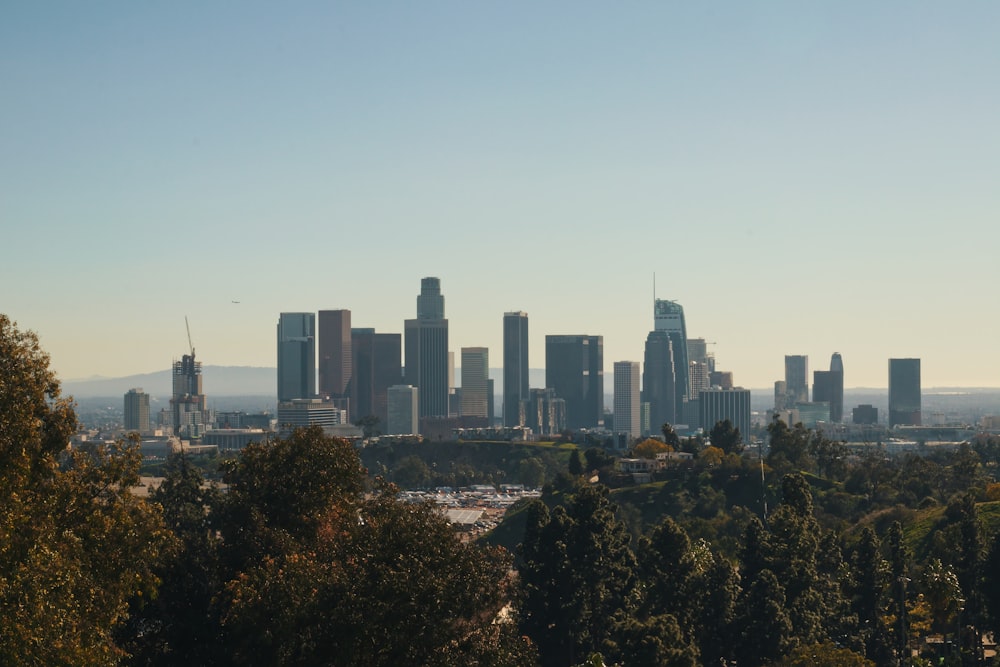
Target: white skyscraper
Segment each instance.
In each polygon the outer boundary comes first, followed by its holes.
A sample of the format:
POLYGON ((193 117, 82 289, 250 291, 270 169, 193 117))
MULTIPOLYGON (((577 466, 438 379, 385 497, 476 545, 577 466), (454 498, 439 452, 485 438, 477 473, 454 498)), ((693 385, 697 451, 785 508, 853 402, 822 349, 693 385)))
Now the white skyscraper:
POLYGON ((640 362, 626 361, 614 362, 614 431, 619 434, 624 433, 629 440, 639 435, 641 431, 640 414, 640 362))

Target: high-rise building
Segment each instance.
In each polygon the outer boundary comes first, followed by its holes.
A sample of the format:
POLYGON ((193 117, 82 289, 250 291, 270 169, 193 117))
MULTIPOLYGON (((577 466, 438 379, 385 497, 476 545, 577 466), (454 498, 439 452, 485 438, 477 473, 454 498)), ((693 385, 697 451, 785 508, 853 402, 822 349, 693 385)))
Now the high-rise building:
POLYGON ((682 415, 684 411, 683 404, 688 398, 698 398, 691 395, 689 383, 689 360, 688 355, 686 326, 683 308, 678 302, 660 299, 654 299, 654 330, 666 332, 672 342, 673 358, 675 373, 675 415, 682 415))
POLYGON ((143 392, 142 388, 132 388, 124 396, 124 426, 126 431, 134 431, 144 435, 150 432, 150 396, 143 392))
POLYGON ((281 313, 277 327, 277 386, 279 403, 297 399, 309 399, 315 397, 316 389, 315 313, 281 313))
POLYGON ((844 391, 844 369, 842 357, 839 352, 832 353, 830 366, 831 380, 830 413, 831 421, 839 423, 843 421, 844 391))
POLYGON ((878 423, 878 409, 870 404, 862 404, 852 409, 852 423, 862 425, 872 425, 878 423))
POLYGON ((566 401, 557 397, 555 391, 550 388, 541 389, 533 388, 529 390, 529 397, 521 402, 519 412, 522 416, 523 426, 531 429, 534 433, 544 435, 552 435, 560 433, 567 428, 566 417, 566 401))
POLYGON ((774 381, 774 411, 779 412, 783 411, 791 404, 788 400, 787 385, 786 381, 782 380, 774 381))
POLYGON ((676 393, 675 365, 671 337, 667 332, 654 330, 648 334, 645 344, 642 393, 644 402, 649 403, 649 431, 658 434, 664 423, 678 424, 676 393))
POLYGON ((461 415, 489 418, 488 373, 489 369, 488 348, 484 347, 462 347, 461 352, 461 415))
POLYGON ((419 409, 418 388, 408 385, 395 385, 388 388, 387 393, 388 415, 385 432, 391 435, 408 435, 417 433, 419 420, 418 415, 419 409))
POLYGON ((555 390, 557 396, 566 401, 567 425, 571 429, 593 428, 599 426, 603 418, 603 337, 584 335, 546 335, 546 387, 555 390))
POLYGON ((750 434, 751 400, 750 391, 742 388, 726 389, 712 389, 700 392, 699 403, 701 427, 708 433, 718 422, 728 419, 740 432, 746 443, 750 434))
POLYGON ((449 413, 449 375, 448 320, 444 318, 444 298, 441 294, 439 278, 423 278, 421 293, 417 298, 417 319, 405 320, 405 383, 417 387, 419 403, 419 417, 447 417, 449 413))
POLYGON ((278 403, 277 414, 277 425, 279 434, 288 434, 294 429, 316 425, 327 428, 345 423, 347 419, 346 411, 335 406, 331 401, 315 398, 295 399, 278 403))
POLYGON ((809 402, 808 369, 808 355, 785 355, 785 362, 786 399, 788 404, 800 402, 809 402))
POLYGON ((351 340, 353 375, 351 383, 351 404, 352 422, 371 415, 377 417, 383 429, 387 423, 388 415, 387 391, 390 386, 399 385, 402 381, 402 356, 401 335, 397 333, 377 333, 371 328, 353 328, 351 332, 351 340))
POLYGON ((701 391, 709 389, 711 387, 709 367, 706 363, 699 361, 689 361, 689 389, 691 398, 699 396, 701 391))
POLYGON ((193 347, 190 355, 183 355, 182 360, 173 362, 171 410, 173 421, 173 433, 181 437, 199 438, 210 420, 207 416, 207 400, 202 391, 202 362, 196 362, 193 347))
POLYGON ((351 419, 365 415, 356 415, 348 400, 352 390, 353 368, 351 310, 341 309, 339 310, 321 310, 318 314, 318 327, 317 344, 319 357, 318 374, 320 396, 331 399, 335 404, 347 409, 351 419))
POLYGON ((900 359, 889 359, 889 420, 888 424, 890 428, 899 425, 921 425, 921 366, 920 359, 914 358, 904 358, 900 359))
POLYGON ((725 389, 732 389, 734 385, 733 373, 728 371, 712 371, 709 378, 710 386, 725 389))
POLYGON ((641 433, 640 414, 640 363, 631 361, 620 361, 614 363, 614 429, 616 433, 625 434, 628 440, 638 437, 641 433))
POLYGON ((521 401, 528 399, 529 387, 528 322, 527 314, 523 312, 505 312, 503 322, 503 407, 504 425, 509 427, 520 425, 519 417, 521 401))

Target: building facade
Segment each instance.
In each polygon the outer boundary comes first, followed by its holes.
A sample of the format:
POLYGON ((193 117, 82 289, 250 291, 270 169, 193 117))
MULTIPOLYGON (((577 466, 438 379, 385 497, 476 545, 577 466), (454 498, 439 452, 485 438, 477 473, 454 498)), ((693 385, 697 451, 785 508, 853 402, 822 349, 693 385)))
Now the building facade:
POLYGON ((489 418, 489 403, 491 397, 489 393, 489 362, 488 347, 463 347, 461 351, 461 416, 467 416, 489 418))
POLYGON ((786 404, 804 403, 809 401, 808 355, 785 355, 785 378, 786 404))
POLYGON ((202 392, 202 364, 196 360, 193 348, 190 355, 183 355, 181 361, 173 362, 172 383, 173 394, 170 402, 174 435, 189 438, 199 438, 211 420, 208 415, 206 397, 202 392))
POLYGON ((404 341, 405 367, 405 383, 417 388, 419 401, 419 417, 447 417, 449 413, 449 375, 448 320, 444 318, 444 298, 441 294, 439 278, 422 278, 421 294, 417 297, 417 318, 405 321, 404 341))
POLYGON ((689 363, 687 341, 686 325, 683 308, 678 302, 660 299, 654 299, 654 330, 665 332, 671 340, 675 373, 675 415, 684 415, 683 403, 689 398, 698 398, 691 394, 689 383, 689 363))
POLYGON ((520 402, 529 399, 528 317, 526 313, 517 311, 504 313, 503 326, 503 416, 505 426, 520 426, 520 402))
POLYGON ((391 435, 406 435, 417 434, 419 429, 419 409, 418 388, 408 385, 394 385, 387 389, 388 411, 385 433, 391 435))
POLYGON ((899 425, 921 425, 921 360, 916 358, 889 359, 889 379, 888 390, 889 406, 888 424, 890 428, 899 425))
POLYGON ((349 398, 352 390, 353 368, 351 310, 341 309, 339 310, 321 310, 318 314, 318 326, 317 343, 319 359, 318 368, 319 395, 324 398, 329 398, 336 404, 347 410, 351 418, 355 418, 355 412, 349 404, 349 398))
POLYGON ((277 326, 277 393, 279 402, 314 398, 316 391, 315 313, 281 313, 277 326))
POLYGON ((624 434, 628 441, 639 436, 641 432, 640 375, 640 363, 631 361, 619 361, 614 363, 614 374, 613 378, 614 386, 613 400, 614 404, 614 431, 619 434, 624 434))
POLYGON ((383 429, 388 419, 388 388, 401 383, 403 379, 402 368, 402 336, 397 333, 377 333, 371 328, 353 328, 351 334, 352 360, 351 404, 352 422, 373 415, 378 419, 383 429))
POLYGON ((546 335, 546 385, 555 391, 556 396, 565 400, 567 413, 567 427, 571 429, 590 429, 599 426, 603 420, 603 337, 586 335, 546 335))
POLYGON ((124 396, 124 426, 126 431, 135 432, 145 435, 151 433, 150 414, 150 397, 140 388, 132 388, 124 396))
POLYGON ((728 419, 740 431, 745 443, 749 437, 751 418, 751 395, 749 390, 738 388, 725 390, 721 389, 711 389, 701 392, 699 398, 699 406, 701 427, 708 433, 718 422, 728 419))
POLYGON ((645 345, 643 374, 642 401, 649 404, 649 432, 658 434, 664 423, 678 424, 675 366, 672 341, 668 332, 654 330, 648 334, 645 345))

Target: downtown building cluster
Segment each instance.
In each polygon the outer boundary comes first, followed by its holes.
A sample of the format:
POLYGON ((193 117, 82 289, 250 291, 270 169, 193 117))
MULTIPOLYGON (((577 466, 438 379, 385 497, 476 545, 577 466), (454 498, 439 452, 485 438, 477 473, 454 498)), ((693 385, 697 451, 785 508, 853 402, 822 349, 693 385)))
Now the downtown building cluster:
POLYGON ((447 437, 460 429, 505 430, 521 437, 553 435, 567 430, 610 431, 620 436, 623 445, 633 438, 659 432, 664 422, 695 430, 728 418, 745 433, 750 430, 750 391, 733 386, 731 373, 717 372, 705 339, 688 339, 682 305, 670 300, 654 299, 653 328, 647 336, 643 361, 614 362, 613 410, 605 411, 603 335, 545 335, 545 387, 529 386, 529 314, 517 310, 503 314, 502 418, 494 415, 494 387, 489 375, 489 351, 486 346, 460 348, 461 383, 456 387, 454 354, 450 349, 444 297, 438 277, 427 277, 422 280, 414 319, 404 320, 403 335, 352 327, 350 310, 281 313, 277 326, 278 423, 303 423, 292 414, 306 415, 306 423, 319 423, 308 414, 333 411, 336 423, 375 423, 384 434, 420 433, 426 437, 447 437))

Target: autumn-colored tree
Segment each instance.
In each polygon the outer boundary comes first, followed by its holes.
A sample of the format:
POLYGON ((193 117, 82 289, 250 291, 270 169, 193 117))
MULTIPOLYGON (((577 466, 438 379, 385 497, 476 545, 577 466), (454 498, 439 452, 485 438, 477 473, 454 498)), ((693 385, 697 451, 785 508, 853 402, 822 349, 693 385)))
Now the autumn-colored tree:
POLYGON ((636 445, 633 449, 634 456, 638 458, 651 459, 655 459, 657 454, 673 451, 671 447, 662 441, 652 438, 647 438, 636 445))
POLYGON ((19 330, 17 325, 0 314, 0 665, 87 665, 112 664, 125 655, 114 634, 128 615, 128 601, 137 595, 151 596, 157 582, 151 568, 168 538, 157 508, 132 494, 129 489, 137 485, 141 457, 134 442, 92 447, 87 452, 66 450, 77 423, 71 400, 60 397, 60 388, 34 333, 19 330))

